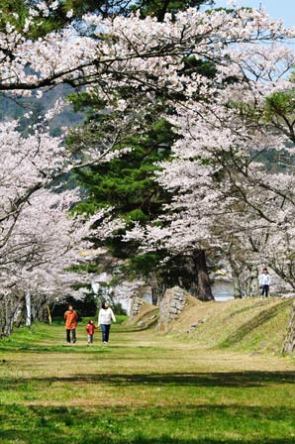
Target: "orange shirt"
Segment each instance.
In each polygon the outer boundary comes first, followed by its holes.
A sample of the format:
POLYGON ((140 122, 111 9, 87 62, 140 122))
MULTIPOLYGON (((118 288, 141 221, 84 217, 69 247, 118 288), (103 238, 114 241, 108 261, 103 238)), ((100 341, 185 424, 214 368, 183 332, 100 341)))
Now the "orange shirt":
POLYGON ((86 327, 86 330, 89 335, 93 335, 95 332, 96 326, 93 324, 88 323, 86 327))
POLYGON ((75 310, 71 311, 72 310, 67 310, 64 315, 65 323, 65 328, 69 330, 71 330, 76 328, 78 324, 78 316, 75 310))

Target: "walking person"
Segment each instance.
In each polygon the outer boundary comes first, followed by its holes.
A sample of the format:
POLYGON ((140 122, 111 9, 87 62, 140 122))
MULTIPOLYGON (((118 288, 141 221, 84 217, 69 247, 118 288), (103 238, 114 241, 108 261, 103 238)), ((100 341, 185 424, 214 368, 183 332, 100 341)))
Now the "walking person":
POLYGON ((112 309, 111 308, 107 302, 103 302, 100 311, 99 309, 98 323, 100 326, 102 333, 102 340, 103 344, 107 344, 109 341, 109 336, 111 324, 112 322, 116 322, 116 319, 112 309))
POLYGON ((93 344, 94 334, 97 327, 95 325, 93 321, 94 320, 89 320, 87 325, 86 327, 87 337, 87 341, 88 345, 93 344))
POLYGON ((67 343, 76 343, 76 330, 78 323, 78 315, 76 311, 74 310, 72 305, 68 305, 68 309, 64 314, 65 325, 66 331, 66 339, 67 343))
POLYGON ((267 297, 269 296, 269 291, 271 282, 271 278, 267 268, 265 268, 267 267, 263 268, 261 275, 259 277, 259 283, 261 290, 261 295, 267 297))

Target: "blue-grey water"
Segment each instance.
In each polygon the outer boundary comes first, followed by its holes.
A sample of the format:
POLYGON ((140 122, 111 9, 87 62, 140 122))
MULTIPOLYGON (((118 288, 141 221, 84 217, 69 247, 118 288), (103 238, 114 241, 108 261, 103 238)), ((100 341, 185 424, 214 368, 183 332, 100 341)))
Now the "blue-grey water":
POLYGON ((223 301, 230 300, 234 299, 234 290, 233 285, 231 282, 221 281, 215 281, 215 282, 212 287, 212 292, 216 301, 223 301))

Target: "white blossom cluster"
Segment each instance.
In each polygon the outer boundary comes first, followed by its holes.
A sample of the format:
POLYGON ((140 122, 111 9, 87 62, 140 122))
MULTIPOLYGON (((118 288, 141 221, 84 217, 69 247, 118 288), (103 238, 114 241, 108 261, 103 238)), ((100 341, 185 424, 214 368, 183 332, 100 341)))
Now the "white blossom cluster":
MULTIPOLYGON (((48 15, 49 11, 45 4, 38 2, 38 9, 32 9, 23 30, 19 31, 12 23, 8 23, 6 32, 0 32, 0 89, 27 91, 35 87, 49 86, 65 81, 78 84, 111 86, 120 82, 137 85, 144 82, 147 87, 153 85, 169 86, 174 90, 185 91, 186 78, 178 73, 183 64, 184 55, 220 62, 222 66, 230 46, 250 44, 260 41, 294 37, 294 30, 285 29, 282 23, 270 19, 263 10, 238 9, 231 13, 221 10, 216 10, 209 13, 190 9, 178 13, 174 19, 168 13, 163 23, 157 22, 155 18, 147 17, 144 21, 138 16, 124 17, 118 16, 109 20, 93 14, 84 17, 83 35, 71 25, 66 28, 33 40, 25 37, 34 23, 35 14, 48 15), (85 31, 87 27, 93 31, 90 38, 85 31)), ((240 57, 239 49, 235 57, 240 57)), ((269 65, 265 64, 265 74, 269 65)))

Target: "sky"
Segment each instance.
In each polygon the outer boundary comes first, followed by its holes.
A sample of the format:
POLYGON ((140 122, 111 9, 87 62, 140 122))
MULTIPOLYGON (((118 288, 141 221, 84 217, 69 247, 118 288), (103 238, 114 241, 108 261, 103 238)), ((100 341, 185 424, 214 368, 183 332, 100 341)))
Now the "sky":
MULTIPOLYGON (((295 0, 237 0, 234 2, 240 6, 246 6, 259 8, 260 3, 265 10, 269 13, 272 18, 279 19, 283 19, 284 23, 288 26, 295 27, 295 0)), ((222 7, 227 6, 227 0, 216 0, 216 7, 222 7)))

